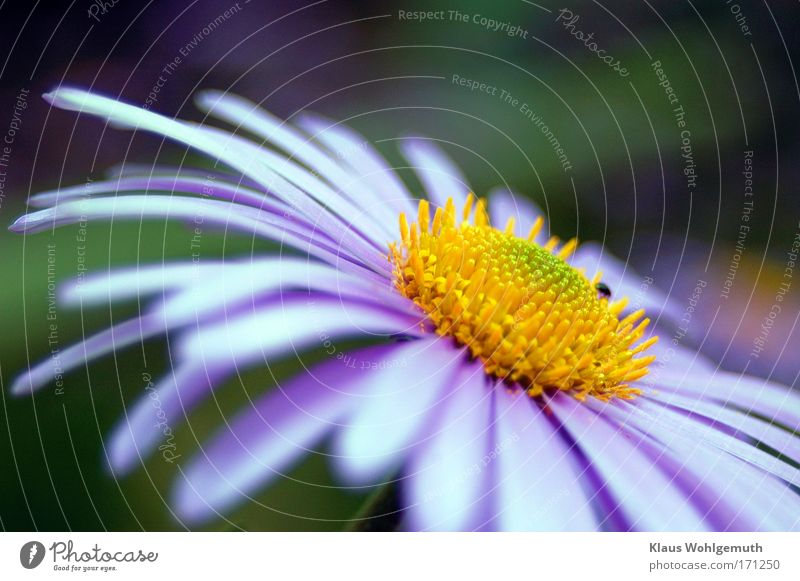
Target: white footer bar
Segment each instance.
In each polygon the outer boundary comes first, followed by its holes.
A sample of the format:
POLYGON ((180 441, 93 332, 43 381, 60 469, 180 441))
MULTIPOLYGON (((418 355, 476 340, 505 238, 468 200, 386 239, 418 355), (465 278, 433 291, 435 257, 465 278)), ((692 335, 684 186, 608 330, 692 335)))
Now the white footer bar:
POLYGON ((527 580, 544 579, 597 579, 599 575, 620 581, 650 579, 800 579, 800 533, 729 533, 725 534, 637 533, 386 533, 3 533, 0 537, 0 579, 165 579, 191 574, 202 574, 204 579, 223 578, 296 579, 322 579, 326 581, 367 579, 398 580, 470 578, 527 580))

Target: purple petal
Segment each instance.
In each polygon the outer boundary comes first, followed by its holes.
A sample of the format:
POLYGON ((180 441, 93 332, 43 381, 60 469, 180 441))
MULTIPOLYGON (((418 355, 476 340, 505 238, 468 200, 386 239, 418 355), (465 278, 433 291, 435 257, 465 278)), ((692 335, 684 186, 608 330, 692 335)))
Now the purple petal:
POLYGON ((163 331, 163 325, 154 317, 145 315, 124 322, 96 334, 59 352, 56 357, 49 357, 30 368, 15 379, 11 387, 11 393, 18 395, 37 390, 55 380, 56 376, 65 374, 92 360, 106 355, 157 335, 163 331))
POLYGON ((661 375, 655 385, 657 389, 714 401, 748 412, 756 413, 772 421, 777 422, 790 429, 800 426, 800 395, 785 386, 759 378, 722 371, 718 371, 712 375, 688 375, 667 365, 662 371, 661 375))
MULTIPOLYGON (((177 482, 173 497, 173 504, 180 517, 195 523, 203 521, 231 508, 279 477, 320 442, 346 412, 361 401, 359 395, 367 386, 363 382, 369 375, 348 367, 349 356, 341 359, 333 359, 296 378, 263 396, 249 409, 240 414, 197 455, 183 471, 183 478, 177 482)), ((351 357, 366 361, 389 359, 396 345, 366 349, 353 353, 351 357)))
POLYGON ((426 427, 439 408, 449 404, 451 392, 443 393, 444 389, 450 385, 467 357, 463 350, 455 348, 449 339, 435 338, 410 343, 396 348, 391 354, 392 359, 365 363, 377 366, 371 377, 368 396, 354 411, 340 431, 335 447, 338 455, 337 463, 342 474, 348 482, 356 485, 377 484, 394 469, 398 468, 413 447, 424 444, 429 432, 426 427))
POLYGON ((653 531, 678 530, 689 531, 706 530, 706 522, 694 506, 686 502, 686 497, 662 471, 656 458, 648 456, 623 427, 610 423, 604 415, 593 412, 589 407, 566 394, 559 393, 549 399, 549 405, 603 479, 607 488, 616 499, 626 521, 631 529, 653 531))
POLYGON ((444 207, 448 198, 452 197, 457 209, 463 207, 468 194, 471 189, 461 171, 447 155, 438 147, 432 141, 420 138, 409 138, 402 140, 400 146, 403 154, 408 160, 424 187, 428 198, 435 206, 444 207))
POLYGON ((301 259, 282 257, 272 257, 248 262, 228 263, 220 268, 217 277, 194 278, 194 284, 190 284, 167 298, 157 308, 171 326, 181 325, 216 312, 234 310, 243 305, 254 304, 274 294, 280 294, 294 290, 309 290, 348 300, 352 299, 379 304, 386 308, 412 316, 419 316, 419 312, 413 303, 398 293, 388 280, 376 280, 368 276, 356 277, 339 271, 328 265, 301 259))
MULTIPOLYGON (((291 299, 293 289, 305 288, 324 292, 324 304, 340 301, 373 304, 372 313, 387 314, 386 320, 407 322, 390 328, 399 330, 415 325, 421 316, 411 303, 390 289, 386 282, 365 275, 359 279, 336 271, 326 265, 290 258, 268 258, 258 261, 246 262, 158 265, 138 269, 127 269, 90 276, 67 287, 61 297, 68 303, 109 301, 142 296, 159 291, 172 294, 144 315, 105 330, 61 351, 56 358, 50 357, 39 363, 17 378, 12 386, 12 393, 18 394, 42 387, 53 380, 56 375, 69 372, 86 363, 149 338, 193 324, 209 328, 237 317, 242 308, 259 309, 259 304, 270 299, 280 308, 280 295, 285 294, 291 299)), ((307 302, 313 301, 313 296, 308 295, 307 302)))
MULTIPOLYGON (((263 312, 247 313, 188 332, 179 338, 178 367, 173 374, 160 381, 150 398, 157 398, 164 421, 173 426, 177 425, 185 415, 212 393, 215 388, 233 374, 253 364, 264 362, 317 345, 321 346, 329 344, 335 349, 335 341, 342 337, 384 333, 392 334, 398 330, 398 317, 386 316, 379 308, 355 304, 344 304, 326 297, 293 297, 288 294, 286 300, 275 304, 263 312)), ((161 438, 151 428, 150 400, 142 398, 127 419, 115 428, 112 437, 112 467, 121 473, 131 469, 138 458, 148 456, 161 438)))
MULTIPOLYGON (((232 293, 237 301, 242 293, 254 299, 262 294, 272 290, 305 288, 363 298, 370 298, 402 311, 411 303, 400 296, 392 287, 388 278, 362 269, 357 277, 335 269, 329 265, 292 257, 269 257, 264 259, 203 261, 199 263, 186 262, 151 264, 96 272, 60 285, 59 299, 69 305, 91 305, 137 298, 142 299, 151 295, 174 296, 176 290, 190 294, 178 294, 181 301, 195 299, 199 309, 200 298, 206 307, 222 308, 232 302, 224 293, 232 293)), ((176 315, 170 306, 163 305, 161 310, 169 310, 171 315, 176 315)))
POLYGON ((657 397, 645 396, 637 399, 634 405, 650 414, 654 429, 669 430, 663 433, 678 433, 683 436, 703 442, 707 445, 715 447, 778 477, 796 486, 800 486, 800 471, 769 453, 710 426, 710 422, 697 417, 680 413, 667 407, 661 406, 656 403, 657 397))
POLYGON ((402 212, 412 216, 416 211, 416 204, 404 184, 382 156, 374 149, 364 137, 345 125, 333 122, 312 114, 304 113, 297 122, 316 139, 322 142, 354 175, 356 180, 363 182, 366 187, 376 193, 374 199, 369 201, 369 210, 377 214, 385 209, 392 227, 396 226, 397 216, 402 212))
POLYGON ((190 263, 184 262, 141 265, 91 273, 81 278, 71 280, 61 284, 59 291, 59 299, 67 305, 90 305, 115 302, 138 298, 143 299, 154 294, 166 294, 201 280, 207 280, 218 275, 225 263, 221 261, 208 261, 200 263, 190 263))
MULTIPOLYGON (((676 345, 669 336, 660 335, 659 340, 646 351, 645 355, 655 355, 656 359, 649 367, 649 374, 638 382, 649 388, 653 388, 667 378, 671 378, 678 374, 687 377, 710 377, 717 371, 717 366, 710 360, 698 351, 680 345, 676 345)), ((654 330, 647 333, 643 339, 659 334, 654 330)))
POLYGON ((580 245, 570 260, 571 265, 576 268, 583 268, 590 279, 597 272, 602 272, 602 278, 612 291, 614 299, 627 296, 630 302, 625 312, 644 308, 647 312, 648 316, 658 323, 662 320, 678 326, 683 315, 683 309, 677 302, 667 296, 653 284, 652 278, 644 277, 635 272, 629 265, 615 258, 600 245, 594 242, 588 242, 580 245))
MULTIPOLYGON (((355 216, 365 209, 376 209, 375 200, 377 190, 370 190, 360 183, 354 182, 340 164, 320 150, 303 134, 272 115, 252 102, 237 96, 216 91, 203 91, 197 95, 195 100, 198 107, 213 117, 226 121, 237 127, 243 127, 262 138, 266 143, 282 149, 294 159, 299 160, 308 166, 336 189, 334 196, 351 204, 354 211, 346 215, 355 216), (343 184, 348 184, 348 188, 344 189, 343 184)), ((396 235, 396 217, 389 221, 386 212, 373 212, 367 219, 377 221, 383 226, 384 232, 396 235)))
MULTIPOLYGON (((70 88, 61 88, 45 96, 48 101, 60 108, 93 114, 106 118, 110 124, 132 129, 149 131, 183 143, 207 154, 242 172, 281 198, 315 224, 319 224, 329 235, 351 249, 362 253, 361 259, 370 262, 375 260, 369 244, 321 205, 264 163, 266 158, 264 149, 235 135, 218 130, 188 124, 109 98, 70 88)), ((337 195, 335 199, 326 199, 325 204, 336 204, 341 200, 337 195)), ((386 239, 372 239, 379 247, 386 243, 386 239)), ((347 208, 355 213, 356 207, 350 204, 347 208)))
POLYGON ((558 429, 543 411, 523 392, 498 394, 497 431, 494 459, 497 463, 498 509, 498 529, 513 531, 596 531, 599 524, 589 500, 581 487, 579 478, 581 469, 575 454, 559 433, 558 429))
POLYGON ((795 434, 755 417, 737 410, 728 408, 719 403, 691 397, 686 397, 668 392, 663 392, 647 398, 657 404, 672 406, 692 416, 698 416, 700 422, 715 428, 724 433, 731 435, 749 443, 756 442, 767 445, 782 455, 800 463, 800 438, 795 434))
MULTIPOLYGON (((330 186, 315 175, 286 157, 242 139, 236 135, 214 128, 204 128, 203 131, 216 138, 228 148, 241 151, 245 155, 251 155, 259 164, 262 170, 273 172, 268 189, 317 223, 319 227, 335 237, 345 239, 355 231, 359 232, 376 247, 384 248, 388 242, 398 237, 393 219, 389 226, 376 220, 374 216, 364 213, 363 207, 342 196, 330 186), (318 204, 309 203, 313 198, 318 204)), ((345 185, 352 186, 352 181, 345 185)), ((345 183, 336 185, 344 187, 345 183)))
POLYGON ((492 436, 494 391, 485 376, 482 366, 478 361, 465 364, 458 381, 453 381, 450 400, 444 408, 429 442, 416 453, 408 469, 404 490, 410 527, 415 530, 478 530, 491 519, 491 498, 489 492, 493 478, 493 465, 483 466, 483 461, 492 449, 492 436))
POLYGON ((663 422, 662 414, 656 407, 651 413, 636 402, 594 403, 602 408, 601 413, 612 418, 621 425, 628 426, 648 439, 638 441, 652 449, 651 454, 658 456, 658 464, 673 477, 675 484, 685 491, 688 500, 701 511, 710 528, 720 531, 795 530, 800 524, 800 497, 787 486, 765 472, 707 443, 701 436, 685 434, 671 427, 669 421, 663 422))
POLYGON ((138 399, 130 409, 126 409, 124 416, 113 429, 107 443, 107 453, 111 469, 118 476, 124 475, 136 468, 163 442, 169 442, 185 415, 201 400, 211 395, 216 385, 223 382, 228 373, 227 369, 224 373, 189 363, 185 363, 170 372, 155 384, 146 387, 146 394, 138 399))
POLYGON ((110 166, 104 170, 103 175, 110 179, 115 180, 133 178, 141 179, 164 178, 171 178, 175 177, 179 180, 185 178, 192 180, 206 180, 213 179, 218 182, 225 182, 231 185, 237 185, 257 191, 261 191, 261 185, 224 166, 203 169, 184 166, 177 166, 137 163, 126 160, 115 165, 110 166))
MULTIPOLYGON (((502 230, 511 216, 515 219, 514 235, 520 237, 526 237, 538 217, 546 217, 539 207, 524 196, 515 193, 505 188, 498 188, 489 193, 489 208, 492 225, 502 230)), ((548 225, 546 221, 533 242, 542 245, 549 239, 548 231, 548 225)))
POLYGON ((246 206, 221 201, 179 196, 131 195, 111 198, 95 198, 84 201, 72 201, 25 215, 16 220, 10 229, 16 232, 34 233, 52 229, 59 226, 86 221, 124 219, 142 220, 147 218, 162 219, 182 219, 192 222, 201 216, 205 225, 235 230, 288 244, 328 262, 334 264, 348 258, 352 261, 367 264, 377 272, 390 272, 390 266, 383 255, 374 250, 369 253, 363 252, 364 248, 356 248, 357 252, 349 254, 329 243, 327 238, 307 229, 300 223, 246 206))
POLYGON ((284 293, 278 302, 268 305, 257 305, 255 309, 245 309, 235 317, 200 328, 187 337, 182 339, 178 348, 178 356, 183 360, 203 360, 210 363, 218 362, 233 366, 263 361, 264 355, 278 349, 282 352, 292 348, 305 348, 315 344, 322 346, 327 338, 334 336, 365 336, 384 337, 388 335, 417 335, 421 333, 418 327, 419 318, 402 314, 375 304, 344 300, 334 297, 309 293, 284 293))
POLYGON ((124 178, 116 180, 95 182, 38 193, 29 199, 29 205, 40 208, 52 206, 68 201, 93 196, 133 192, 155 192, 184 193, 197 195, 212 196, 233 202, 242 203, 277 214, 290 212, 291 207, 275 199, 268 199, 265 194, 242 185, 204 178, 184 176, 178 174, 170 176, 160 176, 156 175, 144 177, 124 178))

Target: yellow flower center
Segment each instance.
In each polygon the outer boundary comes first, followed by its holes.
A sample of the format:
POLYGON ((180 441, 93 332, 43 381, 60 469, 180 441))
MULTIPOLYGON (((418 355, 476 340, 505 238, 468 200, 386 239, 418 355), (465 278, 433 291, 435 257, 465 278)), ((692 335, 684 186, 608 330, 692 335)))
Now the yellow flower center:
POLYGON ((389 259, 393 263, 397 290, 424 310, 440 335, 452 337, 483 362, 486 372, 508 383, 521 386, 534 398, 546 390, 565 390, 582 400, 590 395, 605 401, 615 397, 631 400, 642 391, 628 384, 644 376, 655 356, 638 356, 657 341, 656 336, 638 344, 650 322, 641 310, 619 319, 628 299, 612 302, 595 288, 600 279, 600 272, 592 280, 566 262, 578 245, 574 238, 559 248, 559 240, 553 236, 543 247, 533 242, 544 222, 538 218, 526 239, 515 236, 512 217, 503 232, 491 226, 483 200, 475 201, 471 193, 459 221, 451 198, 444 209, 438 207, 431 222, 428 201, 420 200, 417 221, 409 225, 406 215, 400 214, 400 242, 390 245, 389 259))

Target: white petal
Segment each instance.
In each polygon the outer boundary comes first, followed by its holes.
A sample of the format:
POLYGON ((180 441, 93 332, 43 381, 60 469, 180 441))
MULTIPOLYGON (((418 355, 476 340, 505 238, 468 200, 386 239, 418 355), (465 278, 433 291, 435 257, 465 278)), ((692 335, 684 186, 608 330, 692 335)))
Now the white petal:
MULTIPOLYGON (((193 222, 201 217, 205 225, 235 230, 288 244, 332 264, 343 262, 341 255, 346 253, 329 245, 326 236, 307 231, 304 225, 282 217, 274 216, 251 207, 214 200, 180 196, 132 195, 110 198, 96 198, 84 201, 72 201, 25 215, 16 220, 9 229, 16 232, 34 233, 85 220, 144 219, 181 219, 193 222)), ((385 259, 375 250, 368 255, 359 253, 346 255, 354 262, 363 262, 379 272, 388 272, 390 267, 385 259)))
MULTIPOLYGON (((308 137, 272 115, 254 103, 238 96, 216 91, 202 91, 195 98, 197 106, 209 115, 250 131, 262 138, 267 143, 281 149, 295 159, 305 163, 337 189, 337 193, 355 204, 356 209, 364 210, 375 207, 374 203, 378 193, 365 188, 362 184, 353 181, 339 163, 317 148, 308 137), (349 188, 344 188, 344 184, 348 184, 349 188)), ((396 224, 395 220, 388 221, 385 213, 376 212, 370 215, 375 220, 380 221, 385 231, 395 233, 396 224)))
MULTIPOLYGON (((339 301, 321 297, 310 309, 308 303, 311 299, 298 300, 288 297, 283 305, 279 301, 265 312, 237 313, 229 320, 214 321, 208 326, 201 326, 203 319, 199 319, 197 329, 186 330, 179 340, 175 372, 160 380, 153 393, 166 422, 174 427, 183 415, 211 394, 214 388, 231 375, 253 364, 270 361, 317 344, 326 349, 334 349, 331 355, 337 354, 336 345, 342 337, 362 335, 367 332, 391 332, 397 327, 392 325, 391 319, 375 309, 357 305, 343 305, 339 301)), ((124 471, 132 468, 137 457, 147 455, 159 441, 158 434, 151 431, 152 403, 144 397, 136 406, 126 422, 115 430, 113 445, 115 454, 112 458, 116 470, 124 471)))
POLYGON ((442 391, 451 384, 467 355, 461 349, 455 349, 450 341, 442 339, 409 342, 396 348, 390 361, 366 362, 376 366, 364 401, 357 406, 340 431, 335 448, 338 456, 337 463, 345 479, 354 485, 377 484, 393 470, 398 468, 412 447, 419 445, 428 432, 422 429, 442 405, 446 405, 450 396, 442 391))
POLYGON ((706 524, 702 514, 693 506, 686 502, 686 497, 666 474, 661 471, 656 458, 649 457, 629 436, 624 427, 611 425, 602 414, 596 414, 587 406, 568 395, 560 393, 549 399, 548 404, 602 478, 608 491, 612 494, 628 525, 636 530, 657 531, 672 530, 697 531, 706 529, 706 524))
MULTIPOLYGON (((363 375, 348 368, 345 360, 331 359, 265 394, 235 418, 201 450, 182 471, 183 478, 177 482, 173 496, 173 503, 180 517, 193 522, 201 522, 230 509, 240 502, 251 499, 250 495, 280 477, 302 458, 310 453, 337 424, 340 418, 361 400, 357 393, 363 390, 363 375)), ((369 360, 379 357, 387 349, 383 346, 355 352, 354 358, 369 360)))
POLYGON ((647 409, 641 405, 643 397, 631 402, 623 402, 617 405, 601 403, 602 413, 612 418, 619 424, 631 427, 647 439, 641 441, 656 449, 659 463, 670 470, 676 484, 685 490, 687 501, 697 506, 712 529, 738 531, 771 530, 779 531, 796 530, 800 524, 800 497, 787 486, 773 476, 711 444, 699 433, 687 433, 678 426, 672 426, 669 417, 665 423, 663 411, 653 405, 647 409))
POLYGON ((264 163, 263 149, 234 135, 208 128, 204 128, 177 121, 116 100, 69 88, 61 88, 45 96, 53 105, 69 110, 89 113, 105 117, 110 124, 128 128, 150 131, 178 141, 204 152, 240 171, 280 197, 314 223, 318 223, 338 241, 342 240, 353 250, 360 250, 366 254, 360 258, 366 261, 377 260, 368 249, 360 245, 354 234, 317 202, 291 184, 264 163))
POLYGON ((294 290, 310 290, 345 299, 356 299, 379 304, 410 316, 417 312, 412 302, 399 294, 388 280, 376 280, 367 276, 357 277, 341 272, 326 264, 299 259, 283 257, 273 257, 245 263, 229 263, 221 267, 215 276, 194 279, 194 283, 167 297, 157 308, 157 312, 161 313, 169 326, 184 324, 203 317, 212 312, 227 312, 259 302, 270 294, 278 294, 294 290))
POLYGON ((575 457, 575 451, 570 448, 551 419, 524 393, 498 394, 497 433, 494 454, 498 467, 497 475, 499 528, 503 530, 524 531, 597 531, 598 523, 592 505, 580 483, 580 468, 575 457))
MULTIPOLYGON (((546 218, 544 212, 534 203, 524 196, 515 193, 505 188, 496 188, 489 193, 489 209, 492 226, 503 230, 510 216, 515 219, 514 235, 525 238, 538 217, 546 218)), ((549 237, 549 227, 546 219, 540 231, 533 241, 542 246, 549 237)))
POLYGON ((356 337, 367 335, 378 337, 399 334, 418 335, 419 318, 398 313, 374 304, 346 302, 334 297, 318 296, 308 293, 287 293, 275 301, 271 308, 244 309, 237 317, 205 327, 180 342, 178 356, 183 360, 203 360, 209 364, 226 363, 230 365, 246 365, 261 361, 276 349, 301 349, 313 346, 328 347, 327 342, 331 337, 349 335, 356 337), (298 331, 302 333, 295 341, 293 337, 298 331))
POLYGON ((437 146, 432 141, 419 138, 411 138, 401 141, 400 147, 404 155, 409 161, 424 187, 429 200, 437 206, 444 207, 448 198, 452 197, 457 209, 462 208, 471 189, 461 171, 449 157, 437 146))
POLYGON ((408 515, 412 528, 416 530, 476 530, 486 525, 492 518, 490 489, 493 478, 493 465, 483 466, 482 461, 490 453, 492 438, 494 388, 489 386, 481 364, 474 362, 465 366, 458 381, 454 381, 450 394, 450 401, 446 403, 431 441, 422 447, 409 467, 404 485, 407 497, 408 515))
POLYGON ((11 392, 17 395, 42 388, 57 377, 75 369, 89 361, 146 340, 163 332, 163 327, 155 317, 145 315, 114 326, 62 350, 33 366, 16 378, 11 387, 11 392))
MULTIPOLYGON (((800 395, 785 386, 760 378, 718 370, 711 374, 687 374, 680 368, 668 365, 663 368, 655 383, 656 390, 665 390, 718 402, 749 412, 754 412, 772 421, 777 422, 790 429, 800 426, 800 395)), ((657 391, 653 395, 658 396, 657 391)))
POLYGON ((355 174, 355 179, 364 183, 366 187, 377 194, 370 204, 368 211, 381 212, 384 207, 388 212, 389 223, 395 230, 397 217, 401 211, 412 215, 416 210, 416 203, 394 169, 390 167, 386 161, 369 143, 364 137, 343 124, 336 123, 305 112, 298 121, 299 125, 307 130, 314 138, 323 142, 332 154, 355 174))

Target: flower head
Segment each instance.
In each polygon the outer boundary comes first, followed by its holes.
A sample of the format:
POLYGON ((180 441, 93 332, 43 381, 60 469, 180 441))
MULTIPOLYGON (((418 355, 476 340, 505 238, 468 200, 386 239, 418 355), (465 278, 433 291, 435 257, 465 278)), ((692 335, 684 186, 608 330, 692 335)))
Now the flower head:
MULTIPOLYGON (((654 289, 637 294, 637 276, 594 245, 543 237, 546 224, 530 204, 503 189, 475 199, 458 169, 428 139, 403 140, 403 151, 420 177, 428 199, 416 200, 382 157, 349 129, 308 115, 291 127, 243 99, 219 93, 201 93, 197 102, 205 112, 256 135, 260 141, 168 118, 104 97, 65 87, 46 97, 55 106, 102 116, 115 126, 151 131, 197 149, 234 172, 215 175, 212 187, 187 170, 136 170, 90 186, 47 192, 30 198, 41 209, 18 219, 11 229, 29 233, 81 220, 204 217, 204 224, 278 241, 294 252, 289 256, 154 265, 89 276, 62 289, 62 300, 84 305, 138 298, 148 305, 147 310, 60 353, 61 371, 162 333, 171 335, 173 366, 126 415, 109 438, 109 464, 116 474, 128 473, 157 449, 165 433, 153 427, 155 397, 164 421, 175 427, 221 384, 244 368, 323 345, 327 359, 257 399, 223 427, 195 457, 184 463, 171 500, 178 517, 196 524, 233 509, 330 439, 330 457, 339 477, 349 486, 366 487, 397 479, 402 487, 403 525, 410 529, 595 530, 786 530, 800 528, 800 438, 800 398, 781 385, 727 373, 681 343, 670 327, 681 318, 681 308, 654 289), (344 350, 340 339, 369 338, 374 345, 344 350), (639 297, 629 308, 625 295, 639 297)), ((16 394, 38 389, 53 378, 52 362, 45 361, 20 376, 11 388, 16 394)))
POLYGON ((532 396, 541 396, 547 388, 573 392, 580 400, 590 394, 605 401, 615 396, 630 399, 642 391, 627 384, 646 375, 648 366, 656 357, 633 357, 657 341, 657 336, 636 347, 632 346, 645 333, 649 320, 636 324, 645 312, 641 309, 620 320, 618 316, 628 301, 624 299, 610 305, 606 296, 597 292, 599 274, 591 281, 565 261, 578 245, 574 238, 554 253, 559 238, 553 237, 542 247, 533 241, 544 223, 541 217, 533 224, 526 240, 513 234, 514 216, 510 217, 504 232, 492 227, 482 199, 478 201, 473 224, 469 222, 474 198, 469 194, 463 212, 463 220, 457 220, 452 197, 431 219, 428 201, 419 201, 418 221, 409 227, 404 213, 400 215, 401 246, 390 245, 398 290, 421 307, 441 335, 452 336, 482 362, 488 374, 523 388, 532 396))

